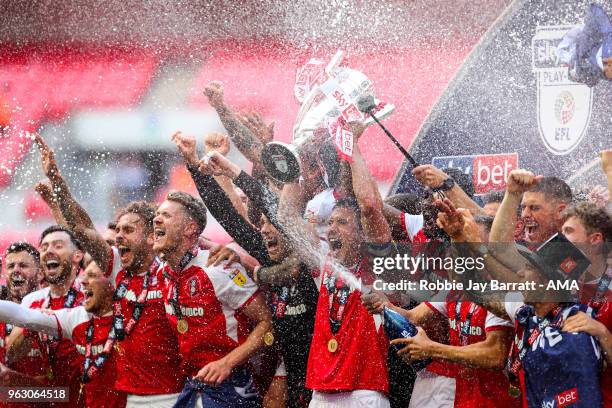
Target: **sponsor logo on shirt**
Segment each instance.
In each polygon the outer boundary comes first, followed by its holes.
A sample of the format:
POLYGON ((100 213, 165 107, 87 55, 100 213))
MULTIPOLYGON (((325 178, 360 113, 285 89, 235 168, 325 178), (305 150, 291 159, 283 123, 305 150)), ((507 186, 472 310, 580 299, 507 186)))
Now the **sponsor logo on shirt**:
POLYGON ((302 314, 306 312, 306 308, 305 304, 300 304, 296 306, 287 306, 284 312, 284 315, 298 315, 302 314))
MULTIPOLYGON (((464 328, 465 322, 459 322, 458 328, 456 319, 450 319, 449 324, 449 325, 452 330, 459 331, 464 328)), ((482 336, 483 332, 481 327, 475 326, 471 326, 469 335, 476 336, 482 336)))
MULTIPOLYGON (((163 299, 161 298, 163 298, 161 290, 151 290, 153 291, 148 291, 147 296, 147 300, 163 299)), ((125 297, 128 301, 135 302, 137 301, 137 297, 134 291, 130 290, 129 289, 126 293, 125 297)))
POLYGON ((567 390, 560 393, 553 399, 546 400, 542 402, 542 408, 556 408, 554 407, 562 408, 573 404, 579 401, 579 397, 577 388, 574 388, 567 390))
MULTIPOLYGON (((204 316, 204 311, 202 307, 187 307, 181 306, 181 312, 183 316, 188 317, 200 317, 204 316)), ((166 313, 170 315, 174 315, 174 311, 171 305, 166 303, 165 306, 166 313)))

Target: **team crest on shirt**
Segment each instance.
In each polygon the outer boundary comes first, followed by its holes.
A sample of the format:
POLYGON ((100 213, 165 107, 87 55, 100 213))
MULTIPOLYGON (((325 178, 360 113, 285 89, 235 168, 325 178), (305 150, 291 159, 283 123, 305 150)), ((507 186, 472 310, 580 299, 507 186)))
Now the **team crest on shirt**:
POLYGON ((592 88, 586 85, 572 81, 569 76, 567 67, 560 66, 556 48, 572 26, 538 26, 532 41, 532 69, 536 76, 537 90, 537 116, 539 133, 547 149, 555 155, 567 155, 578 146, 586 134, 590 122, 593 100, 592 88))
POLYGON ((247 281, 247 280, 243 273, 238 269, 235 269, 234 271, 230 273, 230 277, 235 284, 241 287, 248 282, 247 281))

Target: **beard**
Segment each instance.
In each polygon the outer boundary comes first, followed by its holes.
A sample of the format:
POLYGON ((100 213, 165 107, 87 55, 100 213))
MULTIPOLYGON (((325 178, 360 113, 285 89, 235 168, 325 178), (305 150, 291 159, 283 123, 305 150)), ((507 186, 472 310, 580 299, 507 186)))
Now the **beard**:
POLYGON ((39 283, 36 281, 27 281, 25 285, 18 287, 14 287, 9 283, 8 285, 9 295, 12 300, 20 303, 25 296, 30 293, 38 289, 39 283))
POLYGON ((56 276, 52 277, 45 273, 45 281, 50 284, 59 284, 65 282, 69 278, 71 273, 72 267, 71 263, 68 261, 64 261, 60 263, 60 272, 56 276))

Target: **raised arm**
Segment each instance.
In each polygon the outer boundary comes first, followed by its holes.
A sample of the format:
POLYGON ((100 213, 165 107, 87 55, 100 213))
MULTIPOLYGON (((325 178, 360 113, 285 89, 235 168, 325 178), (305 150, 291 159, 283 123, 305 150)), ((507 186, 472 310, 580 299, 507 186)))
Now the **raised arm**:
MULTIPOLYGON (((274 139, 274 128, 275 122, 265 123, 259 114, 255 113, 248 114, 243 114, 237 115, 237 119, 245 126, 262 145, 264 145, 270 142, 274 139)), ((252 172, 251 171, 252 176, 261 181, 266 180, 270 180, 265 169, 261 163, 261 157, 257 156, 251 161, 253 165, 252 172)))
MULTIPOLYGON (((364 231, 365 241, 375 243, 387 243, 391 241, 391 233, 390 228, 383 214, 383 202, 376 183, 369 170, 361 154, 358 144, 354 144, 352 161, 350 166, 352 177, 353 192, 360 208, 361 214, 361 221, 364 231)), ((358 138, 366 127, 353 125, 353 133, 355 138, 358 138)))
MULTIPOLYGON (((461 208, 457 209, 446 199, 442 201, 438 200, 436 204, 441 210, 438 216, 437 223, 452 239, 454 256, 468 258, 482 258, 484 263, 484 270, 495 277, 501 277, 501 281, 514 281, 513 277, 514 273, 506 268, 496 259, 494 254, 480 252, 491 247, 483 243, 476 223, 470 211, 461 208), (504 278, 513 278, 508 280, 504 278)), ((482 306, 500 318, 509 319, 504 306, 505 297, 500 293, 491 291, 465 290, 472 301, 482 306)), ((454 274, 455 278, 464 283, 465 287, 469 287, 469 281, 481 283, 485 281, 481 274, 475 269, 466 269, 463 274, 454 274)))
POLYGON ((67 225, 75 234, 84 247, 85 251, 89 253, 98 265, 108 265, 111 252, 111 248, 95 228, 91 219, 87 213, 79 203, 74 199, 69 190, 67 185, 61 175, 54 157, 54 153, 46 144, 40 135, 36 135, 35 141, 41 154, 43 170, 51 184, 51 189, 57 197, 57 201, 63 217, 67 225))
MULTIPOLYGON (((412 171, 412 172, 416 179, 423 185, 432 189, 439 188, 449 177, 446 173, 430 164, 416 166, 412 171)), ((475 215, 484 214, 482 208, 469 197, 456 182, 451 189, 444 191, 444 195, 458 208, 465 208, 471 211, 475 215)))
MULTIPOLYGON (((214 178, 230 200, 236 210, 244 219, 248 220, 247 210, 246 206, 236 192, 235 187, 230 177, 224 174, 215 174, 214 178)), ((204 150, 207 155, 211 154, 215 152, 224 157, 230 152, 230 142, 228 136, 220 133, 212 132, 214 133, 209 133, 204 136, 204 150)))
POLYGON ((230 138, 238 150, 251 162, 259 162, 263 147, 263 143, 255 137, 251 131, 239 121, 235 113, 231 111, 224 101, 224 92, 223 85, 217 81, 212 81, 205 87, 204 92, 208 99, 210 104, 216 111, 223 125, 226 129, 230 138))
POLYGON ((229 233, 236 242, 262 265, 269 265, 274 264, 270 258, 260 233, 238 213, 227 196, 211 174, 203 174, 198 167, 200 164, 197 157, 195 138, 177 132, 171 137, 179 150, 196 185, 200 196, 210 212, 224 229, 229 233))
POLYGON ((521 203, 522 194, 537 184, 541 177, 536 177, 532 172, 522 169, 518 169, 510 172, 504 197, 496 215, 490 233, 490 241, 495 242, 514 242, 514 233, 518 217, 517 212, 521 203))
POLYGON ((278 196, 267 187, 251 176, 242 170, 235 164, 225 157, 217 153, 214 153, 208 157, 208 163, 200 162, 200 172, 204 172, 208 171, 215 175, 220 175, 229 179, 246 194, 252 204, 259 208, 264 215, 271 221, 276 228, 282 230, 277 214, 278 210, 279 200, 278 196))
POLYGON ((44 182, 40 182, 35 186, 35 190, 49 207, 55 220, 57 224, 65 227, 69 227, 61 211, 57 196, 53 191, 50 184, 44 182))

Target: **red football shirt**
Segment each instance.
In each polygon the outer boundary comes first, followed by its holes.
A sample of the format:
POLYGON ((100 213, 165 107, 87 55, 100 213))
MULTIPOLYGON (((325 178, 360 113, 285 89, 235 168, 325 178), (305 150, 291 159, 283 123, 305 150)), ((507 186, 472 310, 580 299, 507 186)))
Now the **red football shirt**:
MULTIPOLYGON (((323 273, 319 282, 320 290, 315 319, 314 332, 310 348, 307 368, 306 387, 314 390, 331 392, 338 391, 370 390, 388 393, 387 352, 389 343, 382 326, 382 319, 380 315, 370 315, 361 302, 359 290, 350 289, 344 308, 343 316, 338 332, 334 334, 331 329, 330 314, 334 301, 330 296, 327 285, 335 274, 327 265, 327 260, 322 268, 323 273), (335 351, 330 351, 329 341, 333 338, 337 344, 335 351)), ((362 268, 355 274, 360 277, 362 268)))
MULTIPOLYGON (((34 377, 46 376, 48 367, 47 364, 47 360, 42 357, 38 342, 34 341, 30 350, 27 355, 16 361, 15 361, 8 365, 9 368, 21 373, 34 377)), ((0 348, 1 362, 6 365, 6 341, 8 337, 7 327, 6 323, 0 322, 0 348)), ((0 407, 25 408, 46 406, 46 404, 38 403, 9 403, 0 401, 0 407)))
MULTIPOLYGON (((100 317, 95 317, 85 311, 84 307, 80 306, 75 308, 58 310, 55 314, 58 321, 58 330, 64 339, 73 342, 81 360, 81 369, 80 374, 82 374, 82 365, 86 354, 87 338, 86 334, 92 317, 94 325, 92 344, 92 361, 103 351, 112 323, 112 314, 100 317)), ((124 407, 126 403, 126 394, 113 388, 115 383, 117 370, 116 363, 116 353, 114 349, 100 369, 83 388, 84 399, 87 407, 114 408, 124 407)))
MULTIPOLYGON (((80 386, 80 379, 82 368, 82 358, 77 352, 72 342, 66 339, 58 341, 50 341, 49 350, 49 365, 52 371, 53 377, 49 384, 52 386, 68 386, 70 391, 70 405, 83 407, 83 401, 77 402, 80 386)), ((66 301, 66 296, 56 297, 51 297, 49 301, 50 288, 46 287, 25 296, 22 302, 23 306, 35 309, 39 309, 46 305, 47 309, 56 310, 63 309, 66 301)), ((74 307, 81 305, 84 297, 77 281, 73 286, 77 291, 77 296, 73 306, 74 307)), ((39 336, 35 337, 40 341, 39 336)), ((45 347, 44 344, 39 347, 45 347)))
MULTIPOLYGON (((147 299, 139 320, 131 333, 123 340, 118 342, 117 365, 117 382, 114 387, 130 394, 149 395, 179 393, 184 385, 184 375, 180 368, 181 360, 179 354, 177 337, 166 316, 163 292, 164 281, 161 267, 149 276, 147 299), (165 373, 161 377, 158 373, 165 373)), ((124 326, 131 319, 136 301, 142 290, 144 279, 144 274, 135 276, 130 281, 126 295, 121 302, 122 313, 124 317, 124 326)), ((113 252, 111 277, 117 286, 125 275, 125 271, 121 269, 117 248, 113 248, 113 252)))
MULTIPOLYGON (((519 407, 523 404, 521 398, 513 398, 509 396, 509 382, 502 370, 473 368, 463 365, 446 361, 441 361, 447 370, 445 376, 456 378, 456 386, 454 408, 507 407, 519 407)), ((504 330, 513 331, 512 323, 497 317, 483 308, 469 301, 461 301, 458 308, 459 314, 457 316, 457 300, 450 300, 446 302, 424 302, 434 311, 448 318, 449 322, 449 344, 453 346, 461 346, 460 331, 465 328, 469 316, 470 328, 469 335, 465 337, 463 345, 475 344, 486 340, 486 333, 498 330, 504 330)))
POLYGON ((223 357, 244 342, 250 331, 250 321, 239 311, 254 299, 258 292, 258 287, 248 276, 241 265, 224 263, 216 267, 206 266, 209 252, 205 250, 199 250, 197 254, 181 272, 175 273, 166 266, 165 269, 171 278, 165 280, 165 293, 167 317, 175 331, 178 320, 170 301, 176 286, 178 290, 178 300, 183 318, 188 323, 188 329, 183 335, 177 332, 180 352, 186 374, 193 376, 207 364, 223 357))

